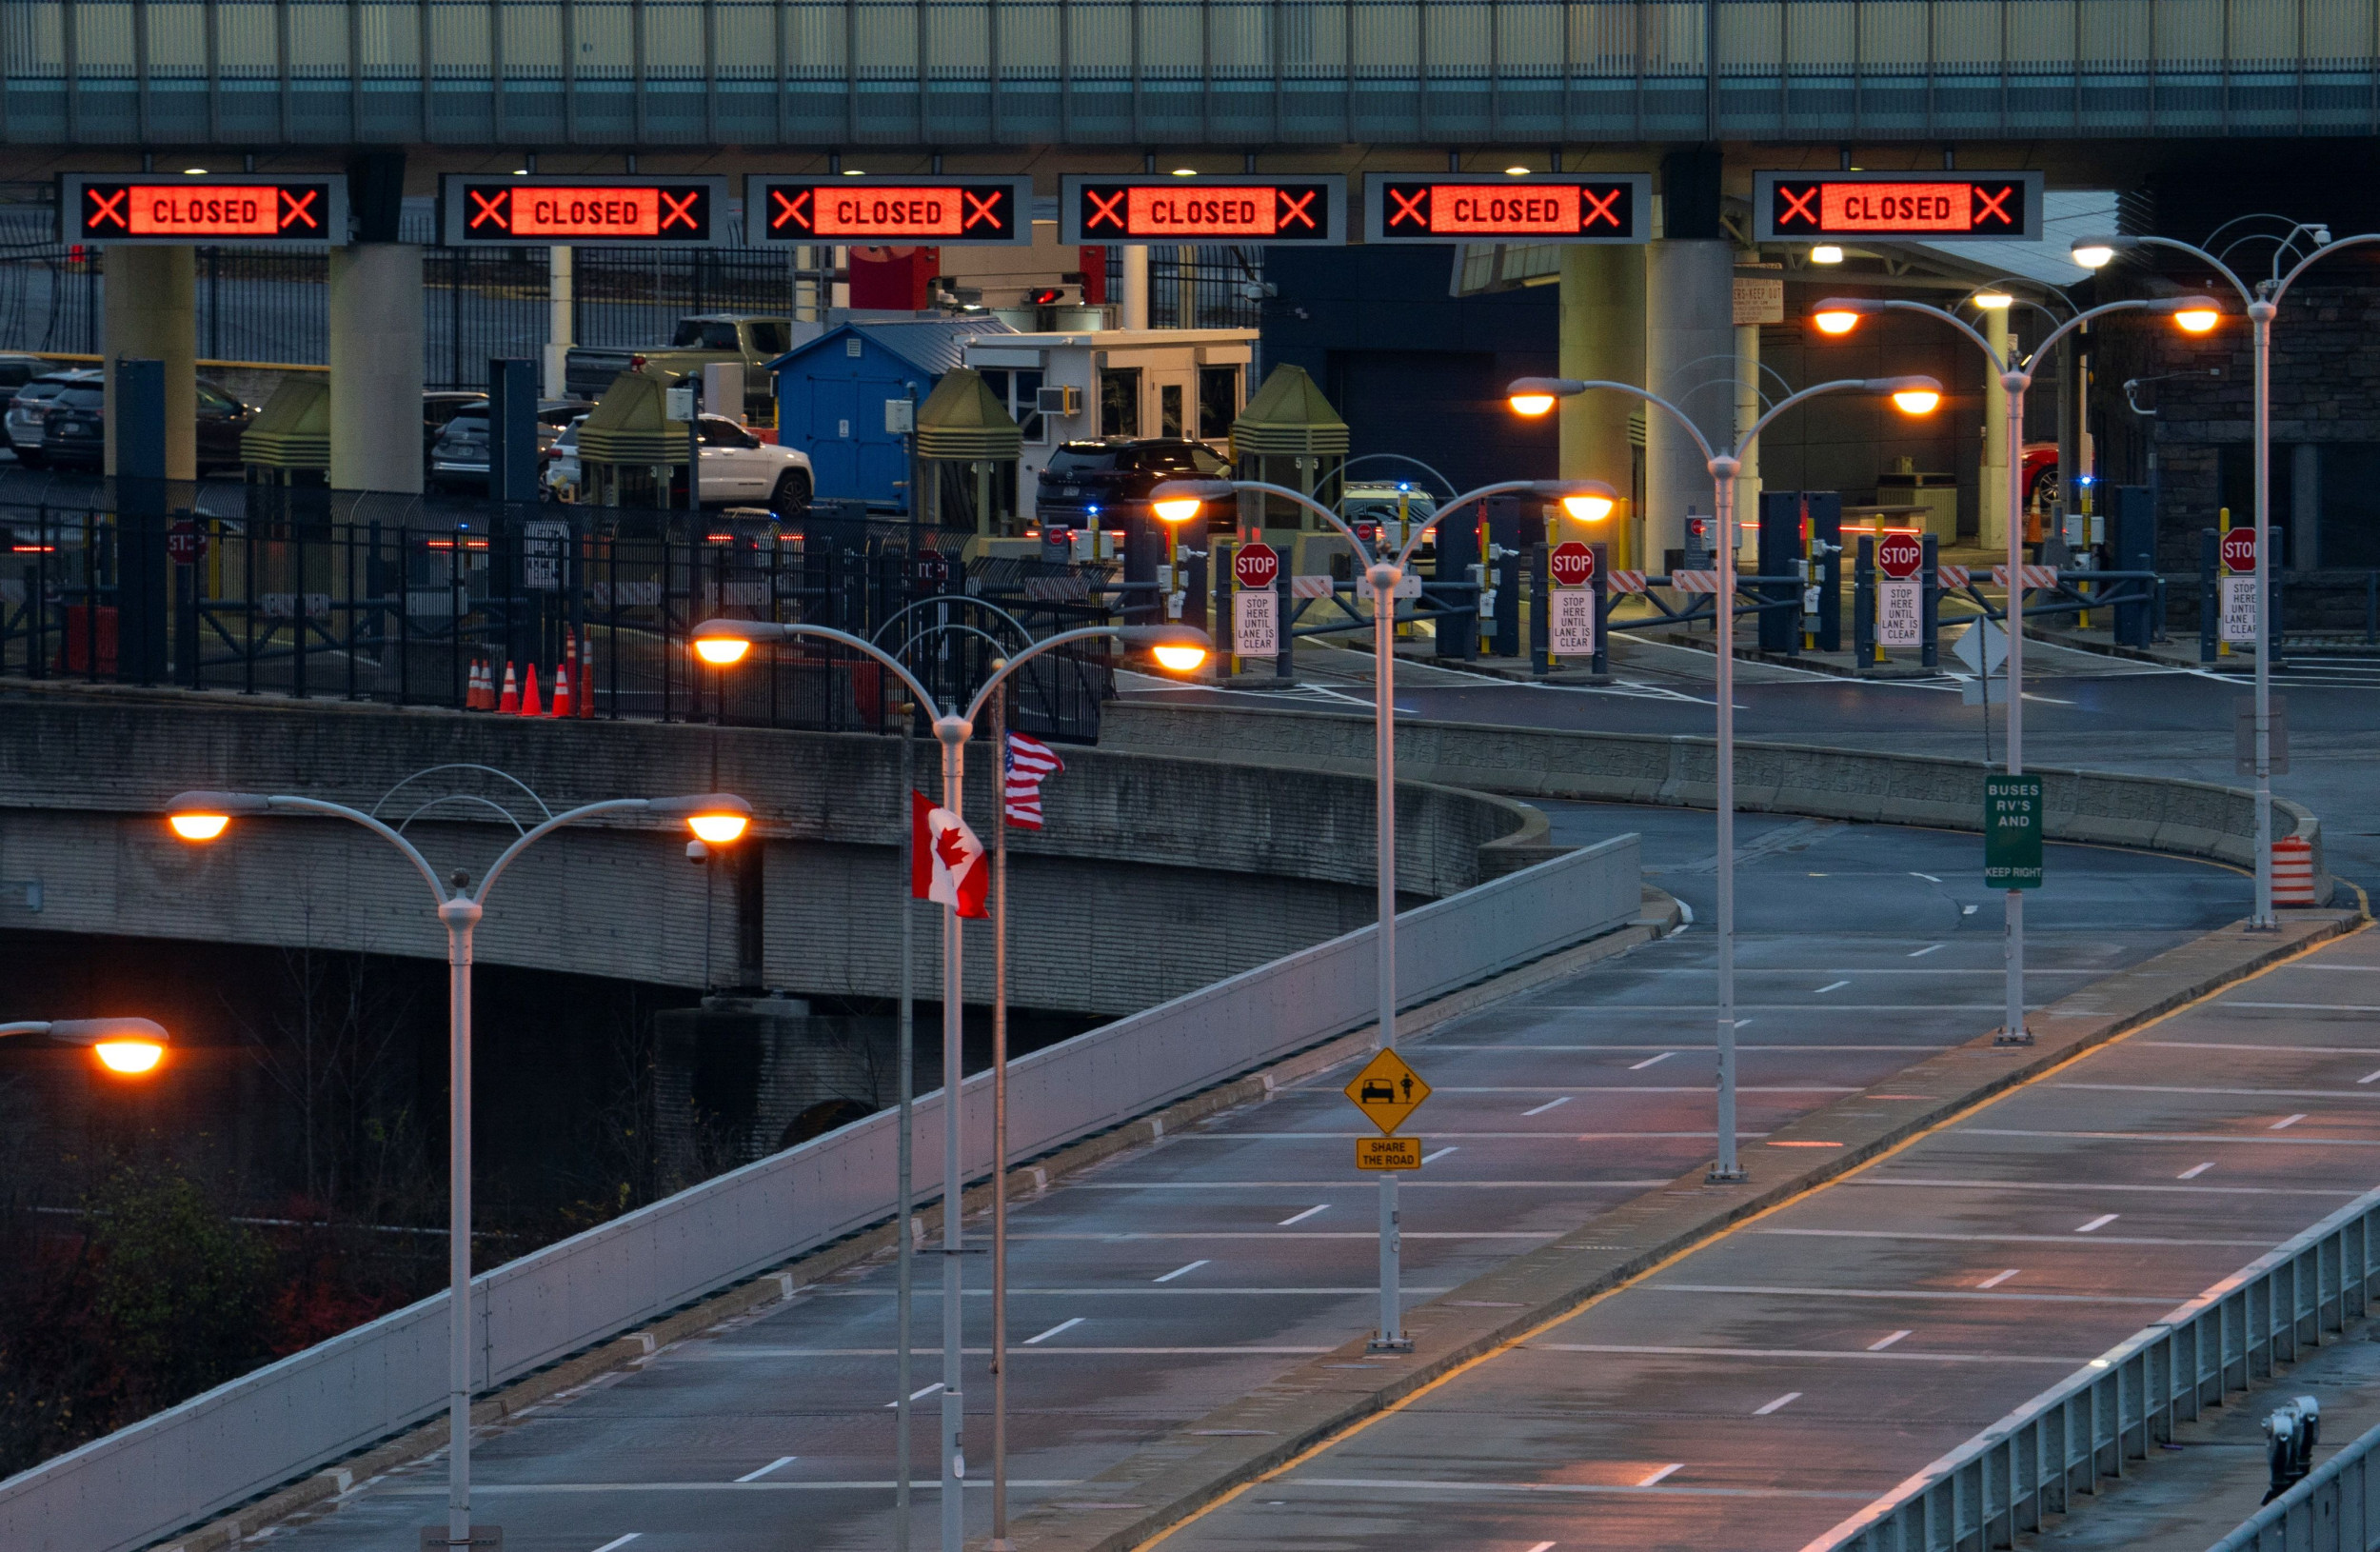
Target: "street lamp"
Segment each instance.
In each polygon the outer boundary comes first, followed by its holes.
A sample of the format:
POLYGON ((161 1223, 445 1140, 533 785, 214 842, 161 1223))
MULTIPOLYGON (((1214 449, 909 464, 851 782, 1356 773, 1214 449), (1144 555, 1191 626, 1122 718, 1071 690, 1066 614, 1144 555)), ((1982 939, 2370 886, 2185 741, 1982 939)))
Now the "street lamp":
POLYGON ((470 1522, 469 1416, 473 1339, 470 1298, 471 1157, 471 975, 474 929, 484 914, 484 902, 496 881, 526 848, 557 829, 596 816, 635 812, 682 819, 702 845, 725 845, 743 837, 753 811, 744 798, 721 793, 649 799, 610 799, 569 809, 524 832, 496 858, 474 891, 466 872, 453 872, 450 890, 421 852, 395 828, 368 813, 335 803, 307 797, 196 790, 177 794, 166 807, 171 832, 193 845, 221 839, 234 819, 288 813, 338 818, 362 826, 396 847, 427 884, 448 943, 450 1054, 449 1474, 446 1546, 473 1545, 470 1522))
MULTIPOLYGON (((2303 271, 2319 259, 2348 248, 2380 242, 2380 232, 2331 240, 2327 229, 2300 226, 2281 241, 2280 252, 2287 251, 2300 231, 2309 231, 2316 246, 2285 274, 2278 273, 2280 251, 2275 252, 2273 275, 2251 286, 2219 258, 2195 245, 2157 236, 2113 236, 2088 238, 2073 245, 2070 255, 2076 264, 2094 270, 2104 268, 2118 252, 2156 247, 2185 253, 2213 268, 2239 295, 2251 327, 2253 376, 2253 452, 2256 616, 2253 694, 2255 766, 2255 862, 2251 928, 2271 929, 2278 925, 2273 903, 2270 658, 2272 627, 2270 551, 2271 368, 2271 324, 2283 297, 2303 271)), ((2176 321, 2188 328, 2193 326, 2177 312, 2176 321)), ((2195 332, 2213 326, 2211 316, 2195 332)))
POLYGON ((170 1042, 167 1030, 149 1019, 131 1017, 73 1020, 0 1022, 0 1039, 19 1038, 51 1045, 89 1049, 97 1065, 109 1072, 126 1078, 145 1078, 159 1069, 170 1042))
MULTIPOLYGON (((2193 295, 2161 299, 2127 299, 2081 310, 2055 326, 2021 363, 2010 348, 2006 359, 1980 331, 1953 312, 1925 304, 1899 299, 1825 298, 1810 313, 1819 329, 1837 336, 1849 334, 1863 318, 1888 312, 1912 312, 1946 322, 1982 351, 2007 393, 2012 448, 2021 448, 2027 392, 2033 380, 2031 365, 2041 361, 2067 335, 2097 318, 2127 310, 2170 316, 2185 331, 2196 333, 2211 328, 2222 314, 2212 299, 2193 295)), ((2007 460, 2006 518, 2007 541, 2007 665, 2006 724, 2007 775, 2022 775, 2023 614, 2024 593, 2023 459, 2013 452, 2007 460)), ((2025 951, 2021 889, 2008 889, 2004 915, 2007 974, 2002 1042, 2017 1045, 2032 1043, 2024 1013, 2025 951)))
POLYGON ((1515 410, 1525 415, 1544 414, 1557 400, 1598 388, 1632 395, 1672 416, 1702 453, 1714 483, 1714 510, 1718 532, 1716 590, 1714 596, 1716 657, 1716 849, 1720 860, 1716 927, 1717 969, 1716 1046, 1717 1056, 1716 1158, 1707 1179, 1717 1184, 1748 1180, 1737 1155, 1734 964, 1735 876, 1734 719, 1735 554, 1738 534, 1735 513, 1736 479, 1742 462, 1765 428, 1785 411, 1823 393, 1854 389, 1890 398, 1904 414, 1927 414, 1939 405, 1942 386, 1930 376, 1839 380, 1815 385, 1785 397, 1756 419, 1727 453, 1715 449, 1697 424, 1668 399, 1633 385, 1610 381, 1523 377, 1508 386, 1508 400, 1515 410))
MULTIPOLYGON (((1181 671, 1202 664, 1210 648, 1206 633, 1185 626, 1089 627, 1045 636, 1001 664, 976 691, 962 713, 947 712, 898 657, 858 636, 827 627, 713 618, 695 627, 692 648, 702 662, 722 667, 741 662, 755 645, 806 638, 862 652, 890 671, 906 686, 931 722, 942 754, 942 807, 957 815, 963 810, 963 748, 986 705, 1021 665, 1063 646, 1104 638, 1153 649, 1161 665, 1181 671)), ((940 1443, 942 1552, 962 1552, 964 1539, 962 1282, 962 925, 955 902, 945 902, 943 913, 943 1207, 942 1440, 940 1443)), ((995 1503, 1004 1510, 1004 1462, 995 1455, 995 1503)), ((1004 1359, 1005 1332, 995 1325, 994 1363, 1004 1359)), ((1004 796, 995 793, 996 824, 1005 824, 1004 796)), ((995 1192, 1004 1192, 1004 1169, 995 1164, 995 1192)), ((1005 1539, 1005 1522, 995 1522, 994 1538, 1005 1539)), ((993 922, 995 937, 1003 935, 1004 922, 993 922)))
MULTIPOLYGON (((1372 590, 1375 637, 1377 949, 1378 1045, 1392 1047, 1396 1031, 1396 845, 1394 788, 1394 651, 1396 599, 1410 555, 1450 511, 1496 494, 1524 491, 1558 501, 1572 517, 1587 522, 1600 521, 1614 509, 1617 497, 1612 487, 1594 481, 1511 481, 1496 483, 1455 496, 1408 537, 1392 561, 1372 553, 1363 574, 1372 590)), ((1202 503, 1233 501, 1240 491, 1278 496, 1315 514, 1345 537, 1361 562, 1368 547, 1336 511, 1295 489, 1263 482, 1213 479, 1164 481, 1152 493, 1154 501, 1195 512, 1202 503)), ((1396 1178, 1392 1170, 1381 1174, 1382 1281, 1379 1333, 1372 1346, 1377 1350, 1409 1350, 1412 1343, 1403 1336, 1393 1256, 1396 1178)), ((1385 552, 1387 528, 1382 525, 1380 552, 1385 552)))

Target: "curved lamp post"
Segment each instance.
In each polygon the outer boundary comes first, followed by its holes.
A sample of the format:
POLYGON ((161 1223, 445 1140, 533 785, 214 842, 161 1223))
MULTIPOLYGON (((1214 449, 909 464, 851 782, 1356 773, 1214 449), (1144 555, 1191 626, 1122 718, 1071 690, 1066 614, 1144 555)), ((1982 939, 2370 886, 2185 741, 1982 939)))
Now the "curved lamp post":
POLYGON ((1716 450, 1694 419, 1665 398, 1633 385, 1604 380, 1521 378, 1508 386, 1508 401, 1517 412, 1533 417, 1548 412, 1559 399, 1597 389, 1622 392, 1662 410, 1682 427, 1703 455, 1714 483, 1714 509, 1718 526, 1716 615, 1716 849, 1722 863, 1717 878, 1716 1157, 1708 1177, 1716 1184, 1747 1180, 1737 1155, 1734 963, 1735 872, 1734 810, 1734 700, 1735 553, 1738 536, 1734 506, 1740 464, 1766 427, 1785 411, 1819 395, 1849 389, 1888 396, 1904 414, 1931 414, 1941 399, 1941 385, 1930 376, 1914 376, 1839 380, 1815 385, 1785 397, 1755 420, 1729 451, 1716 450))
MULTIPOLYGON (((2239 295, 2251 328, 2253 375, 2253 456, 2256 604, 2256 643, 2254 664, 2255 834, 2254 896, 2251 927, 2274 929, 2271 768, 2270 649, 2272 631, 2270 545, 2271 345, 2272 321, 2286 293, 2310 266, 2335 251, 2380 241, 2380 232, 2323 242, 2284 274, 2277 273, 2251 286, 2214 254, 2189 243, 2156 236, 2111 236, 2087 238, 2072 246, 2073 262, 2096 271, 2120 252, 2156 247, 2185 253, 2211 267, 2239 295)), ((2293 229, 2283 248, 2297 235, 2293 229)))
MULTIPOLYGON (((897 656, 856 635, 821 626, 713 618, 695 627, 692 647, 699 660, 720 668, 742 662, 755 644, 816 640, 864 654, 896 676, 930 717, 942 755, 942 806, 955 815, 963 809, 963 749, 987 704, 1021 666, 1061 646, 1099 638, 1150 647, 1161 667, 1182 673, 1203 664, 1210 648, 1205 632, 1180 626, 1093 627, 1061 632, 1040 640, 1008 659, 979 687, 962 712, 942 711, 933 695, 897 656)), ((941 1534, 943 1552, 962 1552, 964 1543, 962 1278, 962 925, 954 903, 943 909, 942 1383, 941 1393, 941 1534)), ((1004 1462, 996 1448, 994 1465, 997 1506, 1004 1511, 1004 1462)), ((995 1369, 1004 1367, 1005 1332, 996 1323, 993 1340, 995 1369)), ((993 1167, 995 1192, 1005 1195, 1004 1144, 993 1167)), ((1004 796, 996 794, 996 824, 1004 824, 1004 796)), ((995 1540, 1005 1535, 1004 1512, 996 1516, 995 1540)))
POLYGON ((445 885, 423 854, 400 831, 372 815, 337 803, 298 796, 192 790, 176 795, 166 807, 172 833, 191 844, 212 843, 226 833, 234 819, 283 813, 333 817, 363 826, 400 850, 427 885, 448 944, 450 1047, 449 1484, 446 1545, 471 1545, 469 1451, 472 1334, 471 1329, 471 974, 474 929, 484 914, 484 900, 501 875, 526 848, 556 829, 597 816, 636 812, 683 819, 701 845, 725 845, 742 838, 753 811, 743 798, 728 794, 605 800, 566 810, 526 831, 496 858, 474 891, 467 874, 458 869, 445 885))
MULTIPOLYGON (((1376 696, 1375 700, 1378 1044, 1383 1048, 1395 1045, 1397 1002, 1395 905, 1396 882, 1394 688, 1396 598, 1411 554, 1449 511, 1500 493, 1526 491, 1560 501, 1570 515, 1583 522, 1601 521, 1616 507, 1616 496, 1609 486, 1590 481, 1505 481, 1453 496, 1389 558, 1384 542, 1374 553, 1336 511, 1298 491, 1266 482, 1192 479, 1162 482, 1150 492, 1153 507, 1160 519, 1175 526, 1197 517, 1204 503, 1233 501, 1240 491, 1279 496, 1318 516, 1344 536, 1365 565, 1364 576, 1373 590, 1376 696)), ((1371 1345, 1377 1350, 1408 1351, 1412 1343, 1402 1333, 1398 1282, 1395 1173, 1381 1172, 1381 1298, 1378 1334, 1371 1345)))
POLYGON ((89 1049, 95 1062, 109 1073, 128 1078, 145 1078, 159 1069, 171 1041, 167 1031, 155 1022, 135 1016, 73 1020, 0 1022, 0 1040, 18 1038, 52 1045, 89 1049))
MULTIPOLYGON (((2033 380, 2031 368, 2069 334, 2097 318, 2130 310, 2169 316, 2185 331, 2201 334, 2214 328, 2222 313, 2212 299, 2198 295, 2163 299, 2130 299, 2084 309, 2055 326, 2021 362, 2011 349, 2006 358, 1978 330, 1953 312, 1925 304, 1898 299, 1828 298, 1813 307, 1810 319, 1821 333, 1838 337, 1850 334, 1863 318, 1889 312, 1913 312, 1948 324, 1982 351, 2008 394, 2011 454, 2007 460, 2007 665, 2006 726, 2007 774, 2022 775, 2023 604, 2022 564, 2024 559, 2022 439, 2026 395, 2033 380)), ((2025 950, 2021 889, 2007 890, 2004 920, 2007 972, 2002 1044, 2031 1044, 2024 1001, 2025 950)))

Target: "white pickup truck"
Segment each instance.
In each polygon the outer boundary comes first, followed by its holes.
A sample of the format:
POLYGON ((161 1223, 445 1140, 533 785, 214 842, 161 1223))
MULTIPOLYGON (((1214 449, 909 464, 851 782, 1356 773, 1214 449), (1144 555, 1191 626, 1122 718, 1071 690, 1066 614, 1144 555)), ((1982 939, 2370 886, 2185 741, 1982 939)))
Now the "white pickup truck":
MULTIPOLYGON (((806 514, 814 488, 814 474, 806 453, 764 442, 753 432, 725 416, 704 415, 701 417, 700 496, 704 507, 764 506, 782 521, 798 520, 806 514)), ((582 483, 577 439, 586 417, 581 416, 566 428, 549 450, 543 482, 549 496, 560 501, 575 501, 582 483)))

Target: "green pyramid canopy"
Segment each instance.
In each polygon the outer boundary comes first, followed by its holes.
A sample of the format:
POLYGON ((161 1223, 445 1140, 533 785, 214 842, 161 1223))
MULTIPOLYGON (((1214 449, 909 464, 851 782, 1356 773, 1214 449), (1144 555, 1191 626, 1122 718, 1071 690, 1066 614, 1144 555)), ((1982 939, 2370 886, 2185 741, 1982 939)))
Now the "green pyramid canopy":
POLYGON ((284 377, 241 440, 241 458, 246 465, 287 469, 327 469, 329 463, 330 388, 327 375, 307 373, 284 377))
POLYGON ((916 413, 915 448, 920 458, 952 460, 1016 460, 1021 454, 1021 431, 1002 404, 974 369, 960 367, 945 373, 916 413))
POLYGON ((665 420, 664 381, 643 373, 629 372, 618 374, 580 429, 578 445, 582 461, 628 466, 682 465, 687 461, 687 433, 684 424, 665 420))
POLYGON ((1233 425, 1232 437, 1235 460, 1254 455, 1345 455, 1350 448, 1350 429, 1305 370, 1295 365, 1277 366, 1233 425))

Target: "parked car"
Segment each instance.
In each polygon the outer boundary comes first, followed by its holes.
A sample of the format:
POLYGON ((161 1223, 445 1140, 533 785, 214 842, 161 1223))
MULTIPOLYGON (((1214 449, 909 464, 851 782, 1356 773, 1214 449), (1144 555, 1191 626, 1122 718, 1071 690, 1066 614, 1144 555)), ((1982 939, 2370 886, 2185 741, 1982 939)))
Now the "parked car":
MULTIPOLYGON (((1096 527, 1127 511, 1145 507, 1151 489, 1167 479, 1226 475, 1230 466, 1204 444, 1180 438, 1112 439, 1062 443, 1036 479, 1036 514, 1044 527, 1096 527)), ((1227 509, 1213 516, 1226 527, 1236 519, 1227 509)))
POLYGON ((474 406, 485 407, 487 398, 484 392, 469 390, 425 390, 423 397, 423 449, 425 474, 428 471, 434 445, 452 419, 463 410, 474 406))
POLYGON ((764 506, 782 521, 795 521, 806 515, 814 489, 814 473, 807 454, 765 441, 738 422, 722 415, 701 416, 700 495, 704 506, 764 506))
MULTIPOLYGON (((104 465, 107 425, 105 390, 98 372, 82 373, 47 403, 41 425, 38 463, 53 466, 96 468, 104 465)), ((241 468, 241 439, 257 412, 211 381, 200 379, 197 384, 196 464, 199 473, 241 468)))
POLYGON ((44 466, 43 442, 44 425, 51 403, 71 385, 101 383, 103 374, 97 369, 82 368, 46 373, 32 377, 11 394, 4 422, 8 440, 20 464, 35 469, 44 466))
MULTIPOLYGON (((53 364, 41 357, 23 353, 0 353, 0 403, 34 379, 53 371, 53 364)), ((0 417, 0 447, 10 446, 4 423, 4 417, 0 417)))
MULTIPOLYGON (((459 406, 431 447, 428 477, 431 485, 485 489, 489 474, 489 408, 484 398, 478 403, 459 406)), ((540 400, 537 410, 540 459, 571 421, 594 408, 589 402, 574 399, 540 400)))
POLYGON ((578 436, 588 416, 582 414, 573 418, 552 444, 544 448, 544 463, 540 477, 545 499, 562 502, 577 501, 583 472, 578 456, 578 436))

